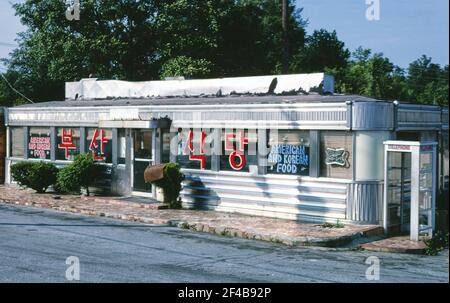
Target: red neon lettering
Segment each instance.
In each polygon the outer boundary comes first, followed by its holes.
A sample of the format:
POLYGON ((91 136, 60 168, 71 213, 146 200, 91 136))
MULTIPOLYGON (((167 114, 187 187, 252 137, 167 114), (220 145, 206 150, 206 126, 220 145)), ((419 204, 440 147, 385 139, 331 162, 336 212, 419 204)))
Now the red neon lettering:
POLYGON ((60 144, 58 144, 58 148, 61 149, 65 149, 65 159, 68 159, 69 155, 69 149, 76 149, 76 145, 74 144, 73 143, 73 131, 71 128, 68 133, 66 133, 64 127, 62 130, 62 143, 60 144))
POLYGON ((243 152, 244 150, 244 145, 249 143, 249 142, 248 138, 245 138, 245 133, 243 132, 239 132, 239 139, 240 137, 239 144, 239 150, 243 152))
POLYGON ((105 158, 104 151, 105 153, 105 145, 108 141, 105 135, 105 130, 102 129, 100 134, 100 155, 95 154, 99 146, 97 142, 97 138, 99 135, 99 131, 100 130, 96 129, 92 138, 89 149, 93 152, 94 161, 95 160, 104 160, 105 158))
POLYGON ((229 163, 231 167, 235 170, 242 170, 245 164, 245 159, 243 154, 239 151, 234 151, 230 154, 229 159, 229 163), (236 158, 239 158, 239 164, 236 164, 236 158))
POLYGON ((230 146, 230 142, 234 142, 235 136, 235 134, 233 133, 226 133, 225 136, 225 150, 228 151, 234 151, 234 147, 232 143, 230 146))
POLYGON ((185 151, 184 152, 185 154, 189 154, 189 152, 194 152, 193 139, 193 132, 191 129, 188 134, 186 145, 185 151))
POLYGON ((200 169, 204 170, 206 167, 206 158, 204 154, 205 133, 202 130, 201 134, 200 149, 200 153, 196 155, 191 153, 195 153, 195 149, 193 143, 193 132, 194 131, 190 130, 188 136, 184 153, 189 155, 189 160, 194 161, 200 161, 200 169))
POLYGON ((235 150, 234 145, 229 143, 232 141, 235 141, 236 135, 233 133, 225 134, 225 150, 229 151, 233 151, 229 156, 229 163, 231 167, 235 170, 242 170, 245 164, 245 159, 244 152, 246 143, 247 144, 249 144, 249 139, 245 137, 245 132, 240 131, 239 133, 238 131, 239 145, 238 150, 235 150), (236 158, 238 158, 240 163, 236 163, 236 158))

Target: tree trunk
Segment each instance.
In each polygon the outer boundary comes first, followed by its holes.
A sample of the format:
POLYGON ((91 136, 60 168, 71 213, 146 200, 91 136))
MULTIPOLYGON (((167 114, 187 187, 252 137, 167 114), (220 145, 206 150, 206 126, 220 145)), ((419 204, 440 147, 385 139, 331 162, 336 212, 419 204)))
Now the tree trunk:
POLYGON ((283 71, 282 69, 283 74, 285 74, 289 73, 289 51, 288 30, 288 18, 289 20, 288 11, 288 6, 289 0, 282 0, 282 18, 283 40, 283 71))

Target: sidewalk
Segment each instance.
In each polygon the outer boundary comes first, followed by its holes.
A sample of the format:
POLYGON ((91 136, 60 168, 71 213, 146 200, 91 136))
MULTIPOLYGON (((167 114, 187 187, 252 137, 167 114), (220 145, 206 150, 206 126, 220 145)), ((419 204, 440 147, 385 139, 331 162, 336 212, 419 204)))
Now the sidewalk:
POLYGON ((382 227, 371 225, 346 225, 342 228, 325 228, 317 224, 298 223, 294 221, 212 211, 184 210, 178 210, 160 209, 162 204, 123 201, 117 197, 88 197, 76 195, 55 195, 50 193, 38 194, 32 190, 19 188, 12 186, 0 185, 0 203, 13 204, 52 209, 59 211, 68 212, 126 220, 151 224, 162 224, 202 232, 206 232, 221 235, 274 242, 292 246, 313 246, 336 247, 345 245, 358 238, 382 234, 382 227))

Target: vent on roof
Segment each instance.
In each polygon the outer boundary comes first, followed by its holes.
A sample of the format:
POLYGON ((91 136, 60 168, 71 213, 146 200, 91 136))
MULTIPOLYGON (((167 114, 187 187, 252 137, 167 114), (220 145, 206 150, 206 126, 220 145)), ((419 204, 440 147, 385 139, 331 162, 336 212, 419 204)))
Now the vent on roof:
POLYGON ((226 78, 194 80, 184 80, 184 78, 177 78, 158 81, 133 82, 114 80, 103 80, 99 81, 94 78, 83 79, 78 82, 67 82, 65 92, 68 100, 82 99, 86 100, 93 99, 124 98, 139 98, 158 97, 181 96, 225 96, 233 94, 276 94, 307 93, 334 94, 334 77, 323 73, 316 73, 314 74, 304 74, 282 75, 248 77, 226 78))

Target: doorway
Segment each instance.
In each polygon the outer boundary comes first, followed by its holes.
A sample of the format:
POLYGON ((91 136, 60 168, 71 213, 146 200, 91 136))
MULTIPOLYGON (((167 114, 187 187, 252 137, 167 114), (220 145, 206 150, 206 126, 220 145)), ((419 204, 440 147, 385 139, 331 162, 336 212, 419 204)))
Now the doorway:
POLYGON ((132 129, 132 138, 133 142, 132 147, 132 173, 133 195, 142 196, 151 196, 152 190, 152 185, 144 181, 144 172, 148 165, 154 165, 154 140, 153 131, 150 129, 132 129))
POLYGON ((387 230, 388 234, 405 234, 410 232, 411 202, 411 153, 399 152, 392 152, 388 154, 387 165, 387 219, 388 223, 387 230))

